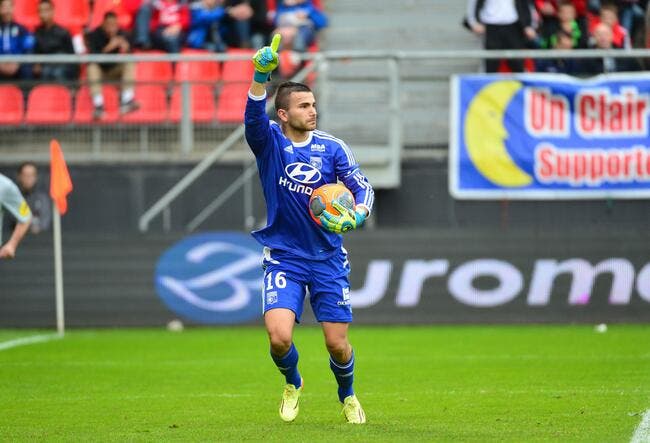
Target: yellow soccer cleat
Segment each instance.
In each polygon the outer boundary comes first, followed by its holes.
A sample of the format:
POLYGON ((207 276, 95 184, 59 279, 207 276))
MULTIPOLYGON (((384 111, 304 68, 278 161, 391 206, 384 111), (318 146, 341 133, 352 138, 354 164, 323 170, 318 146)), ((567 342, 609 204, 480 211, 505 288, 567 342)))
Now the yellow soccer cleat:
POLYGON ((292 384, 285 385, 279 410, 279 413, 282 420, 286 422, 292 422, 297 417, 299 410, 299 400, 304 384, 301 378, 301 387, 297 388, 292 384))
POLYGON ((348 423, 355 424, 363 424, 366 422, 366 418, 365 413, 358 400, 355 395, 351 395, 344 399, 344 404, 342 412, 346 419, 348 423))

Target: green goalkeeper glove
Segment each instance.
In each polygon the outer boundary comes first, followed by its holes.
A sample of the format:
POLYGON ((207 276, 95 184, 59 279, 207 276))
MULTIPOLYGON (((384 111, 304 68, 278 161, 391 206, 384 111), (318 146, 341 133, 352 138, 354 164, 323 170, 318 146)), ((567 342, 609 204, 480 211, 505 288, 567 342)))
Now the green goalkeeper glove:
POLYGON ((342 205, 338 201, 332 202, 332 206, 340 212, 341 216, 336 216, 324 210, 319 218, 323 226, 329 231, 340 234, 362 226, 367 216, 364 211, 358 211, 350 209, 342 205))
POLYGON ((279 63, 278 49, 279 49, 281 38, 281 34, 275 34, 272 40, 270 47, 266 46, 258 50, 255 54, 252 59, 255 69, 254 80, 259 83, 264 83, 270 80, 271 72, 276 69, 279 63))

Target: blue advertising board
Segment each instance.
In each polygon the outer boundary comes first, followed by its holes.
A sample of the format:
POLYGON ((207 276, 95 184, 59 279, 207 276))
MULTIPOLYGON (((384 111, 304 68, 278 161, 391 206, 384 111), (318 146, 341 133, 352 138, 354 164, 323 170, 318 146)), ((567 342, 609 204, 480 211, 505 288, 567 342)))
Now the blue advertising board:
POLYGON ((461 75, 452 77, 451 103, 449 186, 451 195, 460 199, 576 199, 599 198, 650 198, 650 141, 648 132, 650 107, 650 76, 642 74, 617 74, 595 77, 588 80, 554 74, 486 75, 461 75))

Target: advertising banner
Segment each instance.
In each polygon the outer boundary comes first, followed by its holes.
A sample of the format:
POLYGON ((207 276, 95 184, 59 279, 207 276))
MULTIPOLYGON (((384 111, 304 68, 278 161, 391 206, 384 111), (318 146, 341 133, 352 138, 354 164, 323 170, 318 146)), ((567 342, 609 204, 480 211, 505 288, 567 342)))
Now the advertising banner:
MULTIPOLYGON (((557 232, 487 229, 449 229, 445 230, 403 229, 355 232, 347 236, 345 243, 351 267, 349 296, 355 321, 362 324, 531 323, 576 323, 650 322, 650 259, 647 236, 635 230, 611 232, 584 227, 557 232)), ((246 232, 216 231, 189 235, 140 236, 135 234, 117 237, 88 236, 71 233, 66 236, 65 310, 67 324, 72 327, 128 326, 162 326, 176 318, 189 325, 262 324, 262 287, 267 284, 261 264, 262 248, 246 232)), ((0 327, 49 327, 55 323, 51 246, 44 238, 30 237, 22 247, 20 260, 0 264, 0 327)), ((305 300, 303 323, 315 323, 309 301, 305 300)))
POLYGON ((650 77, 642 74, 615 74, 583 80, 563 75, 547 74, 523 74, 513 76, 491 75, 462 75, 453 77, 451 90, 449 187, 452 195, 460 199, 577 199, 600 198, 646 198, 650 196, 650 141, 648 129, 650 106, 650 77))

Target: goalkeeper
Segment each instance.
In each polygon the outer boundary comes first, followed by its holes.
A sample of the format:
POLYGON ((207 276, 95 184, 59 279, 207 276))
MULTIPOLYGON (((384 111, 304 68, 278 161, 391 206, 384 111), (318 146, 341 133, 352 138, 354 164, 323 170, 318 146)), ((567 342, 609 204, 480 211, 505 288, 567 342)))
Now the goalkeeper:
POLYGON ((8 178, 0 173, 0 259, 14 259, 16 252, 16 248, 28 230, 32 219, 30 208, 21 194, 17 186, 8 178), (3 209, 5 208, 16 218, 17 222, 12 234, 6 244, 2 245, 2 229, 3 209))
POLYGON ((271 46, 260 49, 253 58, 255 74, 249 91, 245 114, 245 135, 256 159, 267 208, 267 226, 251 234, 264 246, 263 266, 265 270, 263 294, 265 324, 269 335, 271 357, 286 380, 279 412, 283 421, 292 421, 298 416, 300 395, 303 389, 303 380, 298 370, 298 351, 292 341, 293 325, 300 321, 305 295, 309 291, 312 309, 323 330, 327 349, 330 355, 329 364, 338 384, 338 397, 343 406, 343 413, 348 423, 365 424, 365 414, 353 390, 355 356, 348 339, 348 326, 352 319, 348 276, 350 269, 346 251, 342 246, 342 232, 361 227, 372 209, 374 193, 348 146, 342 141, 325 132, 316 130, 317 111, 314 95, 307 85, 287 81, 279 85, 274 102, 279 123, 270 121, 265 111, 266 97, 265 84, 278 64, 279 35, 275 35, 271 46), (323 213, 321 220, 326 229, 319 227, 309 216, 308 203, 311 192, 322 185, 342 181, 355 197, 356 207, 349 210, 338 204, 333 204, 340 214, 323 213))

